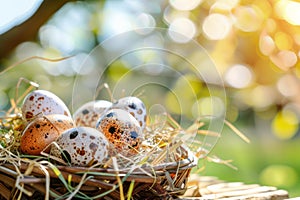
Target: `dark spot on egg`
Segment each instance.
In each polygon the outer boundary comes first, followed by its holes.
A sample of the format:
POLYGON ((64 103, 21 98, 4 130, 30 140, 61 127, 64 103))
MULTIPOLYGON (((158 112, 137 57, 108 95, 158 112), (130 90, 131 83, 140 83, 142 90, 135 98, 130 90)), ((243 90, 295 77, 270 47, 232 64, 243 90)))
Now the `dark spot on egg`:
POLYGON ((86 109, 85 108, 82 112, 83 115, 85 115, 89 113, 90 112, 86 109))
POLYGON ((136 139, 138 136, 138 135, 136 131, 132 131, 130 132, 130 136, 132 139, 136 139))
POLYGON ((39 97, 38 99, 39 101, 44 100, 44 97, 39 97))
POLYGON ((96 151, 98 149, 98 145, 94 143, 91 143, 89 146, 90 149, 94 151, 96 151))
POLYGON ((25 114, 25 118, 28 119, 34 118, 32 117, 34 116, 32 112, 26 112, 25 114))
POLYGON ((64 115, 68 116, 68 112, 66 111, 64 111, 64 115))
POLYGON ((96 137, 91 135, 90 138, 90 139, 94 140, 95 138, 96 137))
POLYGON ((115 115, 113 114, 115 113, 111 112, 107 114, 106 117, 113 117, 115 115))
POLYGON ((82 138, 86 137, 87 135, 87 133, 82 133, 82 138))
POLYGON ((60 123, 64 121, 60 119, 58 119, 58 120, 56 121, 60 123))
POLYGON ((112 134, 114 134, 116 132, 116 128, 112 126, 107 130, 112 134))
POLYGON ((135 103, 131 103, 127 106, 130 108, 135 110, 137 107, 135 103))
POLYGON ((136 112, 140 115, 144 112, 142 111, 144 110, 140 109, 136 112))
POLYGON ((78 133, 78 131, 73 131, 70 135, 70 139, 73 139, 77 137, 78 133))
POLYGON ((40 128, 40 124, 36 124, 35 126, 37 129, 40 128))
POLYGON ((134 117, 135 117, 135 113, 134 112, 130 112, 130 114, 134 117))
POLYGON ((77 154, 78 154, 82 156, 84 156, 86 152, 82 146, 82 149, 78 148, 76 150, 77 154))
POLYGON ((34 96, 30 96, 29 100, 32 101, 34 100, 34 96))

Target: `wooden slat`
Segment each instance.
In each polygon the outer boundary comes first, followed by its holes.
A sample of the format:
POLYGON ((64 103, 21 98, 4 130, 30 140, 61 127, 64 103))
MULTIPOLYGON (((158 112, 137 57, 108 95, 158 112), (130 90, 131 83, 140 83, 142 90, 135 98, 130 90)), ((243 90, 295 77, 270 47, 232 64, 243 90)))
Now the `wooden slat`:
POLYGON ((267 186, 262 186, 258 184, 247 184, 240 182, 226 182, 219 180, 215 177, 204 177, 193 175, 190 179, 188 183, 189 188, 184 196, 177 200, 208 200, 206 199, 233 200, 243 199, 250 200, 281 200, 289 198, 288 192, 284 190, 279 190, 275 187, 267 186))

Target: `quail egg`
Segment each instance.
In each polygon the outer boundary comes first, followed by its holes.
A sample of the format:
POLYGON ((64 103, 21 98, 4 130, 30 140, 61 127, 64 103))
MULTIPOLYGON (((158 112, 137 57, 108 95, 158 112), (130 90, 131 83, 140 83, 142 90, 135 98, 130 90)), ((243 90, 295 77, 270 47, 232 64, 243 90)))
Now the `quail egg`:
POLYGON ((86 103, 83 105, 74 113, 73 118, 77 126, 91 127, 94 128, 96 127, 96 123, 97 121, 104 112, 112 106, 112 103, 108 101, 102 100, 95 100, 97 101, 93 101, 86 103))
POLYGON ((22 112, 24 116, 24 118, 28 121, 30 121, 39 115, 60 114, 62 114, 71 117, 69 110, 63 101, 58 97, 54 94, 48 91, 44 90, 35 90, 28 94, 25 98, 22 105, 22 112))
POLYGON ((114 102, 113 108, 116 108, 125 110, 131 114, 138 122, 142 129, 143 130, 146 125, 147 114, 146 109, 144 104, 139 98, 131 96, 127 97, 126 97, 119 99, 115 104, 114 102))
POLYGON ((101 131, 105 135, 109 142, 114 146, 115 152, 120 153, 126 156, 134 155, 139 152, 139 150, 143 137, 140 125, 134 117, 128 112, 124 110, 120 109, 111 109, 100 118, 97 123, 96 129, 101 131))
POLYGON ((59 158, 61 158, 68 163, 79 166, 89 166, 96 163, 100 163, 104 164, 104 163, 108 157, 109 143, 105 136, 99 131, 94 128, 88 127, 75 127, 65 131, 57 138, 56 143, 59 146, 52 144, 50 154, 59 158))
POLYGON ((51 142, 55 141, 58 136, 65 130, 74 127, 73 120, 69 117, 64 115, 58 114, 49 115, 35 118, 34 120, 27 125, 22 134, 20 141, 20 149, 23 153, 33 155, 39 155, 43 151, 48 152, 50 151, 45 149, 51 142))

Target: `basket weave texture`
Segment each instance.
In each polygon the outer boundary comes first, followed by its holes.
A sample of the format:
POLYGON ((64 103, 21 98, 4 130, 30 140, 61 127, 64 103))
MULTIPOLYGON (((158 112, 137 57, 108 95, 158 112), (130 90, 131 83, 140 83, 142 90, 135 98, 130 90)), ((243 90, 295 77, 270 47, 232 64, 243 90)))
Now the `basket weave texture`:
POLYGON ((18 165, 7 162, 2 162, 0 166, 0 199, 17 199, 21 193, 23 199, 34 199, 39 198, 43 199, 47 198, 52 199, 119 199, 130 197, 133 199, 173 199, 180 195, 184 194, 187 188, 187 181, 192 169, 196 164, 196 160, 191 152, 181 146, 178 147, 184 158, 178 161, 163 163, 153 166, 145 164, 139 166, 120 169, 87 167, 63 166, 47 165, 47 160, 42 168, 40 164, 36 165, 35 162, 24 160, 19 161, 18 165))

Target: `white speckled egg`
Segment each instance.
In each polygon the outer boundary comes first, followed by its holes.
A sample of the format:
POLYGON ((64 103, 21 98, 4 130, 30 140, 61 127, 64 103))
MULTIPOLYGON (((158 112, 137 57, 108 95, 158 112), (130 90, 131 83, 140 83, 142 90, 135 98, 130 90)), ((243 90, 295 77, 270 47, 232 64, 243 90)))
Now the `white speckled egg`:
POLYGON ((127 97, 126 97, 119 99, 115 104, 114 102, 113 108, 117 108, 125 110, 131 114, 139 123, 142 129, 143 130, 146 125, 147 114, 146 109, 144 104, 139 98, 131 96, 127 97))
POLYGON ((36 117, 40 114, 42 115, 57 114, 62 114, 71 117, 69 110, 63 101, 58 97, 54 94, 48 91, 44 90, 35 90, 28 94, 25 98, 21 109, 24 117, 27 121, 31 121, 32 119, 36 117))
POLYGON ((98 120, 104 112, 108 110, 112 105, 112 103, 108 101, 102 100, 95 100, 97 101, 93 101, 86 103, 79 108, 77 110, 73 115, 73 118, 77 126, 91 127, 94 128, 96 127, 96 124, 98 120))
POLYGON ((88 127, 75 127, 65 131, 57 138, 56 143, 60 148, 52 144, 50 154, 55 156, 64 160, 68 163, 79 166, 89 166, 96 163, 100 163, 104 164, 104 163, 108 157, 109 143, 104 135, 100 132, 94 128, 88 127))
POLYGON ((124 110, 120 109, 111 109, 100 118, 96 125, 96 129, 101 131, 105 135, 108 140, 114 147, 116 152, 121 154, 127 156, 133 155, 139 152, 139 150, 143 137, 140 125, 134 117, 128 112, 124 110))
POLYGON ((20 149, 23 153, 33 155, 40 155, 41 151, 49 152, 49 149, 45 150, 45 148, 58 138, 61 133, 66 130, 70 128, 74 127, 74 123, 71 117, 59 114, 52 114, 54 115, 49 115, 41 117, 36 118, 27 125, 22 134, 20 141, 20 149))

